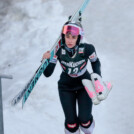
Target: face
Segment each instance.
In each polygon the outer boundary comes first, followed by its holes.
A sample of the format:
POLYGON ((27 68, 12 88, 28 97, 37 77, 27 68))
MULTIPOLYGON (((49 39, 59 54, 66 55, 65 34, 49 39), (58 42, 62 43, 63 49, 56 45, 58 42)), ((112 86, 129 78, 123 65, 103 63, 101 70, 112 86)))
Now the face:
POLYGON ((67 34, 65 34, 65 42, 68 48, 73 48, 76 44, 78 38, 78 34, 77 36, 74 36, 69 33, 67 34))

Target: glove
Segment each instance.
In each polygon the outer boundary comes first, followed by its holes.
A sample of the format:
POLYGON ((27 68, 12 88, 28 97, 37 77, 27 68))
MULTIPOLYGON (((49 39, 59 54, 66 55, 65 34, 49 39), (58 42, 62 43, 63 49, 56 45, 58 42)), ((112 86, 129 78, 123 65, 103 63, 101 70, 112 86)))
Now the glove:
POLYGON ((92 101, 94 105, 98 105, 100 102, 100 101, 97 96, 96 92, 91 80, 85 79, 84 80, 83 78, 82 83, 85 89, 92 101))
POLYGON ((92 73, 91 75, 91 79, 96 93, 97 95, 98 100, 100 100, 101 101, 106 99, 108 95, 112 88, 112 86, 111 82, 103 82, 102 77, 95 73, 92 73))

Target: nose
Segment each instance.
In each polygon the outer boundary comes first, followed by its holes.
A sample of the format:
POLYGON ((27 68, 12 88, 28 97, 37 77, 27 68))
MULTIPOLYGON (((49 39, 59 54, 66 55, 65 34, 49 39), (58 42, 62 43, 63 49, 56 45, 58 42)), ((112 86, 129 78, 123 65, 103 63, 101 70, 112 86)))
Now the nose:
POLYGON ((73 41, 72 37, 71 39, 70 37, 68 41, 70 42, 68 43, 70 43, 74 42, 73 41))

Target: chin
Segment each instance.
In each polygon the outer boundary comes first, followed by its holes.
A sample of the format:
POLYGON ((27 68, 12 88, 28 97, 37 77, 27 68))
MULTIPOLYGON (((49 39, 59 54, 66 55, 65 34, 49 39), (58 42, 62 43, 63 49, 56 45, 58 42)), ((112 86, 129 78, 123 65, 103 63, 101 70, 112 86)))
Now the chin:
POLYGON ((73 48, 74 47, 66 46, 69 48, 73 48))
POLYGON ((68 48, 73 48, 75 46, 73 45, 67 45, 68 48))

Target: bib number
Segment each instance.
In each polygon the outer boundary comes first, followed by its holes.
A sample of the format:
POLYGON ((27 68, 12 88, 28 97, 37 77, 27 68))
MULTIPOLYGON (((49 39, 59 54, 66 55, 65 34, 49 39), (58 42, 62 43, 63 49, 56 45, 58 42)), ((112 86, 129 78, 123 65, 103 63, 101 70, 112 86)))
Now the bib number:
POLYGON ((78 67, 73 69, 72 68, 68 68, 68 74, 77 74, 79 70, 78 67))

